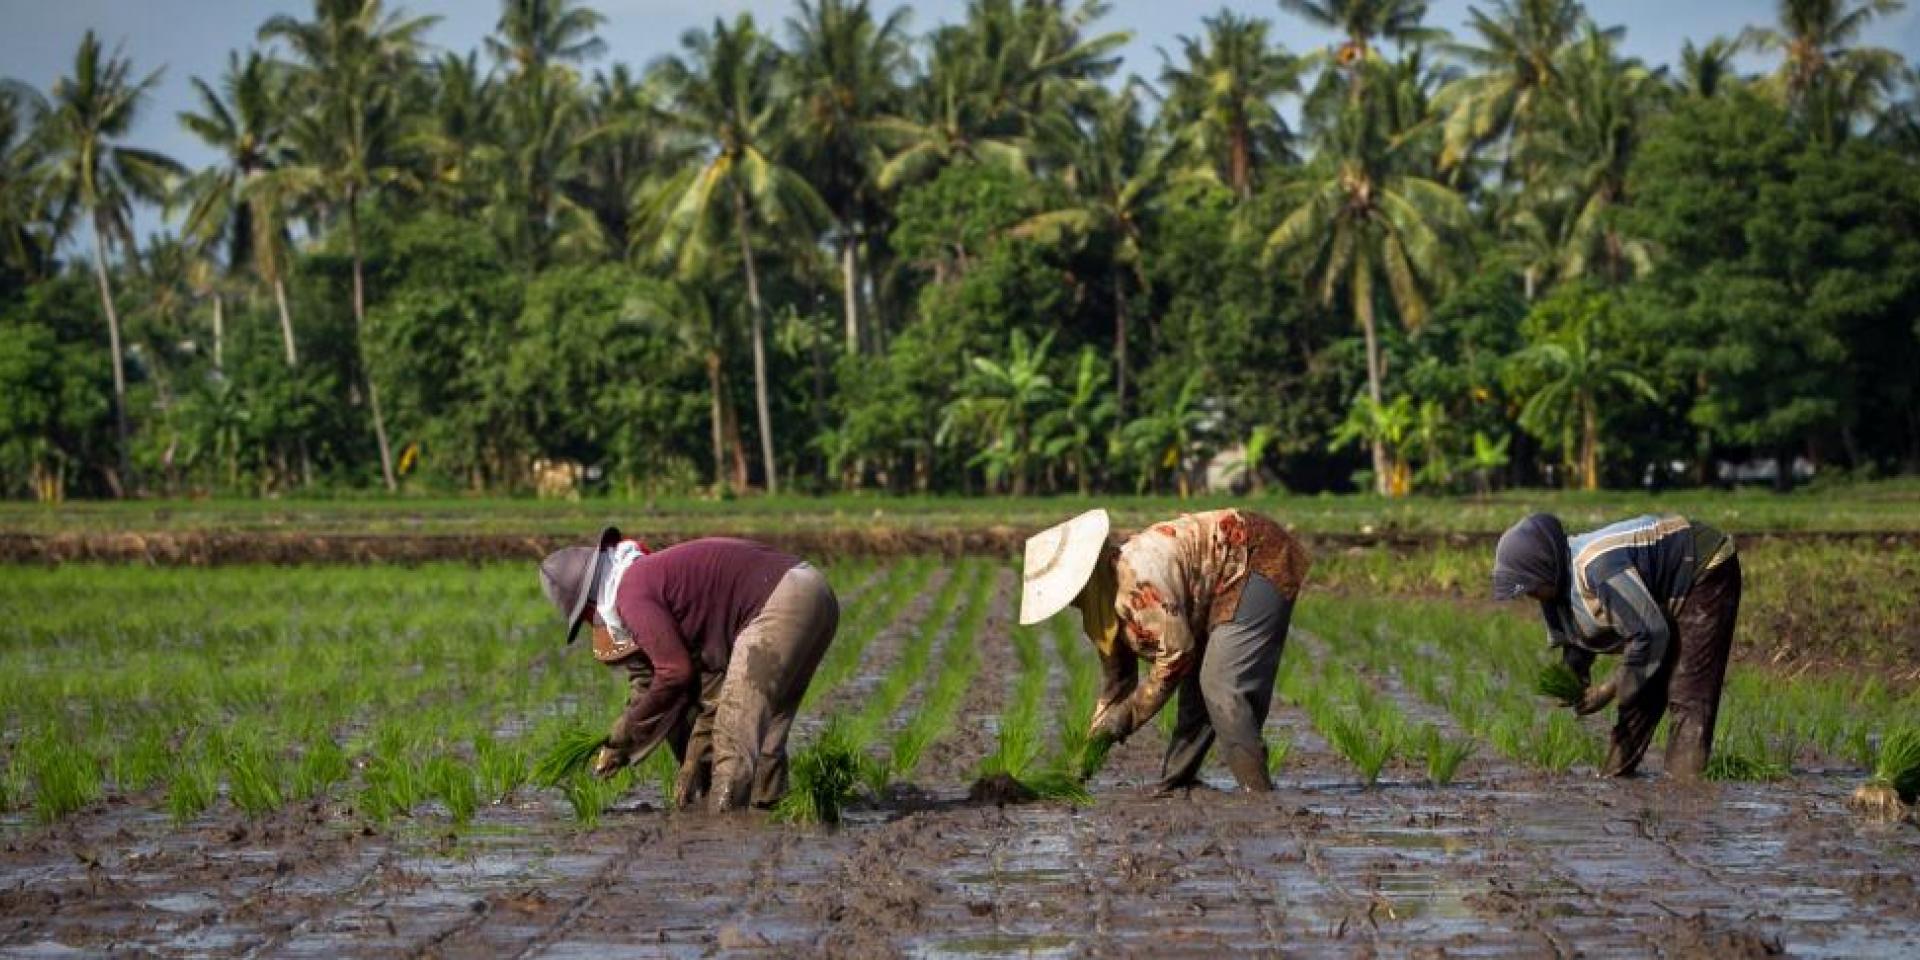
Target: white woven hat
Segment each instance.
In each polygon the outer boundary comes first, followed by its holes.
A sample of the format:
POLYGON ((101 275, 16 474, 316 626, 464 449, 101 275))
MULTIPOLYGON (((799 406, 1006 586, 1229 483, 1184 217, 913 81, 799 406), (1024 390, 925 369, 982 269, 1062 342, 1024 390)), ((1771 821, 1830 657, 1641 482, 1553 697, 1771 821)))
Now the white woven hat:
POLYGON ((1110 529, 1110 519, 1105 509, 1094 509, 1034 535, 1026 541, 1020 614, 1020 624, 1029 625, 1046 620, 1072 603, 1088 582, 1102 554, 1110 529))

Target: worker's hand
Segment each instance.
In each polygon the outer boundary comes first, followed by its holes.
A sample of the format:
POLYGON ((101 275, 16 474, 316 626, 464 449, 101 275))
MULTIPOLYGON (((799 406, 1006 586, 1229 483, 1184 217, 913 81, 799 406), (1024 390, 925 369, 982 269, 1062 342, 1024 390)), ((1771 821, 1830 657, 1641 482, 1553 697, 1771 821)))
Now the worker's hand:
POLYGON ((1618 687, 1617 679, 1598 685, 1588 687, 1573 707, 1577 715, 1586 716, 1600 711, 1614 701, 1618 687))
POLYGON ((1112 743, 1123 742, 1133 731, 1132 712, 1128 702, 1124 700, 1109 705, 1094 718, 1089 733, 1089 740, 1104 739, 1112 743))
POLYGON ((591 772, 594 777, 604 779, 612 776, 629 763, 625 750, 604 743, 594 758, 591 772))

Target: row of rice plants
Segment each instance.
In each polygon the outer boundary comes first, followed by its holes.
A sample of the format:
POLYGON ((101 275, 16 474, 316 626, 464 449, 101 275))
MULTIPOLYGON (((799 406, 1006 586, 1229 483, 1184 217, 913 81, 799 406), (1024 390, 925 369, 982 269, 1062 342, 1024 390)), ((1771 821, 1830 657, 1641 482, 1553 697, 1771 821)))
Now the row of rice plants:
POLYGON ((343 801, 348 811, 376 822, 435 809, 457 826, 526 785, 531 745, 550 743, 560 728, 601 728, 624 699, 624 690, 579 652, 559 645, 552 618, 524 565, 429 565, 404 571, 356 568, 168 570, 81 566, 16 571, 0 590, 0 809, 31 807, 42 821, 66 816, 109 794, 147 803, 186 821, 225 799, 245 814, 260 815, 291 802, 343 801), (84 617, 60 597, 94 597, 84 617), (120 611, 108 624, 97 621, 98 609, 120 611))
POLYGON ((899 619, 914 599, 922 594, 938 568, 933 557, 917 557, 892 566, 878 583, 870 585, 857 603, 843 607, 841 626, 834 641, 823 658, 803 699, 803 710, 852 677, 859 669, 866 651, 881 631, 899 619))
POLYGON ((972 570, 964 604, 942 648, 939 663, 923 688, 920 706, 895 734, 890 745, 886 767, 889 778, 906 779, 916 771, 926 748, 949 732, 980 665, 979 650, 987 614, 998 583, 999 567, 981 564, 972 570))
MULTIPOLYGON (((1562 772, 1579 763, 1598 764, 1604 757, 1604 742, 1567 709, 1550 709, 1534 697, 1534 681, 1545 656, 1535 626, 1515 617, 1476 618, 1451 604, 1406 600, 1384 601, 1344 598, 1302 607, 1304 626, 1326 637, 1329 648, 1365 664, 1376 673, 1397 675, 1416 698, 1446 711, 1471 740, 1486 743, 1506 758, 1550 772, 1562 772)), ((1448 741, 1436 733, 1422 735, 1431 769, 1448 773, 1473 747, 1448 741)))

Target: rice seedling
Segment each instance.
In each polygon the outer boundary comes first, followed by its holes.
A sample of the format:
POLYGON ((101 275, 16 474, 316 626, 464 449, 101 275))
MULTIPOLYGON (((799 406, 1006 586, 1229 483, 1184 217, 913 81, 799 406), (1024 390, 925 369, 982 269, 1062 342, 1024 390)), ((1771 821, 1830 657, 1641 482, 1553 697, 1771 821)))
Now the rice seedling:
POLYGON ((292 799, 304 801, 323 797, 336 785, 345 781, 351 773, 351 767, 345 751, 329 736, 314 736, 308 741, 294 770, 291 792, 292 799))
POLYGON ((853 739, 850 727, 836 718, 828 722, 815 742, 795 755, 790 762, 788 790, 774 805, 771 817, 778 822, 801 824, 836 824, 840 822, 842 810, 857 794, 859 786, 871 779, 870 768, 879 765, 866 755, 858 742, 853 739))
POLYGON ((1277 775, 1283 768, 1292 750, 1293 740, 1289 737, 1276 737, 1270 736, 1265 739, 1266 751, 1266 768, 1269 776, 1277 775))
POLYGON ((23 804, 27 793, 27 786, 25 772, 18 764, 9 760, 0 764, 0 812, 9 811, 23 804))
POLYGON ((120 792, 129 793, 142 791, 158 783, 172 766, 172 752, 168 744, 167 731, 156 725, 149 725, 142 729, 124 749, 111 754, 112 781, 120 792))
POLYGON ((1382 770, 1398 751, 1399 744, 1396 732, 1370 726, 1357 714, 1340 710, 1332 715, 1322 733, 1327 735, 1329 742, 1359 771, 1364 785, 1370 787, 1376 784, 1382 770))
POLYGON ((1554 700, 1563 705, 1570 706, 1579 702, 1585 694, 1586 686, 1572 669, 1558 661, 1546 664, 1539 672, 1535 686, 1536 693, 1554 700))
POLYGON ((533 769, 533 782, 542 787, 555 787, 576 774, 586 770, 605 741, 605 737, 580 727, 567 729, 540 758, 533 769))
POLYGON ((628 766, 606 779, 597 778, 584 771, 576 771, 561 786, 579 827, 587 830, 597 826, 600 816, 614 800, 631 788, 635 778, 635 770, 628 766))
POLYGON ((430 795, 446 807, 456 828, 464 828, 471 820, 479 804, 479 793, 472 769, 464 763, 444 754, 429 759, 424 769, 424 778, 430 795))
POLYGON ((1444 786, 1452 783, 1461 764, 1470 757, 1475 746, 1471 739, 1452 740, 1444 737, 1434 725, 1428 725, 1423 728, 1421 740, 1429 781, 1436 786, 1444 786))
POLYGON ((217 773, 213 765, 199 750, 194 750, 180 753, 167 785, 165 807, 175 823, 184 823, 204 812, 214 801, 217 791, 217 773))
POLYGON ((26 770, 33 785, 33 805, 36 817, 43 823, 48 823, 84 808, 99 798, 102 786, 101 770, 91 754, 48 727, 28 738, 19 748, 26 770))
POLYGON ((481 785, 486 801, 492 803, 505 803, 519 787, 527 781, 529 774, 527 753, 519 744, 503 745, 489 735, 482 734, 473 738, 472 745, 481 785))
POLYGON ((638 777, 644 778, 657 786, 663 809, 672 809, 676 801, 679 765, 671 751, 666 749, 655 749, 637 765, 638 777))
POLYGON ((257 737, 235 737, 227 740, 222 751, 229 785, 229 796, 233 803, 249 816, 257 817, 278 809, 283 801, 277 776, 278 761, 257 737))
POLYGON ((1906 814, 1920 796, 1920 728, 1907 727, 1888 734, 1881 744, 1869 780, 1853 793, 1849 801, 1854 810, 1888 819, 1896 819, 1906 814))

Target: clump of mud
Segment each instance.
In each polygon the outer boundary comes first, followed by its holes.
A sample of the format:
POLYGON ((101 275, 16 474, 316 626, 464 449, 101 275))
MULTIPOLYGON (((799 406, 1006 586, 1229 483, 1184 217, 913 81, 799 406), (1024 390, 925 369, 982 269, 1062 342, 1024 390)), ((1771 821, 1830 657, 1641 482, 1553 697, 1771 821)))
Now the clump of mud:
POLYGON ((1746 929, 1720 925, 1702 913, 1677 920, 1670 926, 1663 952, 1670 957, 1706 960, 1742 960, 1783 956, 1785 952, 1779 937, 1768 937, 1746 929))
POLYGON ((1038 799, 1038 795, 1031 789, 1007 773, 995 773, 975 780, 969 788, 968 799, 970 803, 1000 806, 1029 803, 1038 799))

